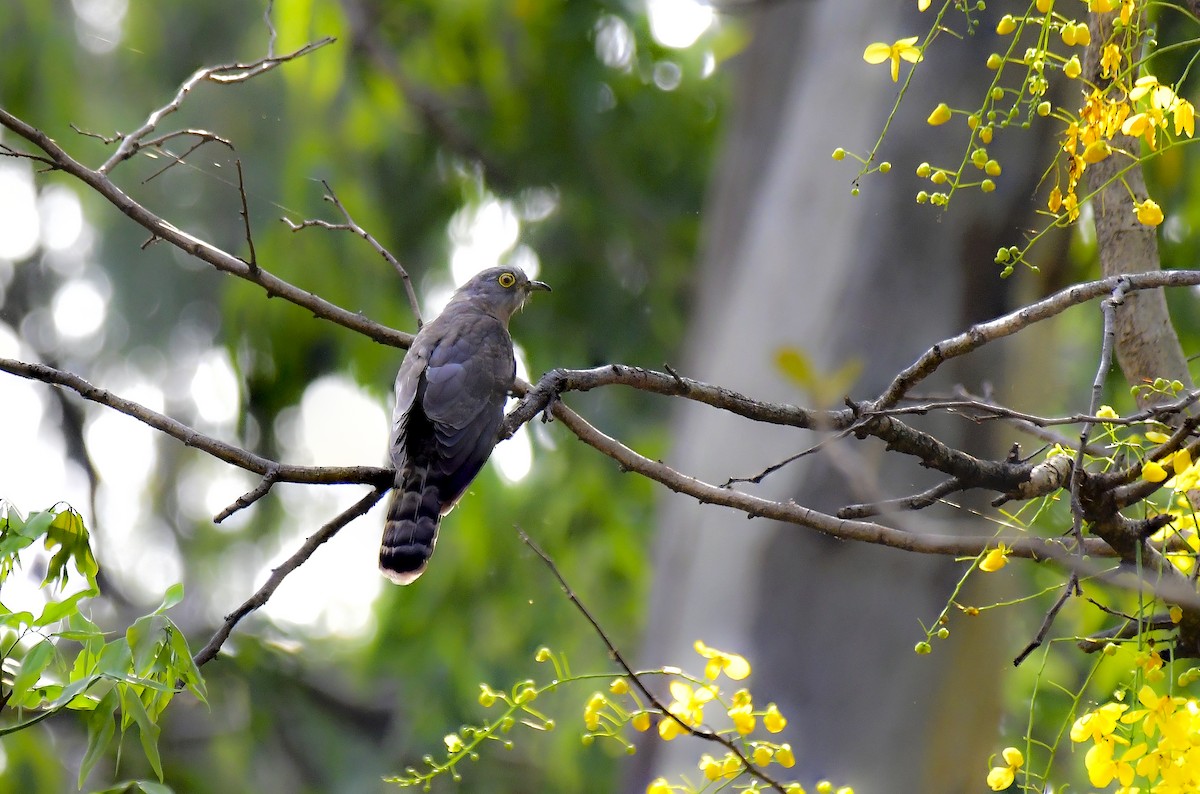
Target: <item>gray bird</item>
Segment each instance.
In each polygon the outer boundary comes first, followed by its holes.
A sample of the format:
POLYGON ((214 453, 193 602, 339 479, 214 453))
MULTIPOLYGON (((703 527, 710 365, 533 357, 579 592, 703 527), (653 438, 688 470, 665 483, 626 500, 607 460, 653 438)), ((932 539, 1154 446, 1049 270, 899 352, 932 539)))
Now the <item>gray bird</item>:
POLYGON ((534 290, 551 290, 546 283, 530 279, 518 267, 497 267, 482 271, 458 289, 440 315, 422 327, 412 343, 396 378, 390 454, 397 473, 382 538, 379 569, 396 584, 410 584, 422 574, 434 549, 440 520, 457 502, 494 449, 507 397, 515 381, 515 361, 508 323, 534 290))

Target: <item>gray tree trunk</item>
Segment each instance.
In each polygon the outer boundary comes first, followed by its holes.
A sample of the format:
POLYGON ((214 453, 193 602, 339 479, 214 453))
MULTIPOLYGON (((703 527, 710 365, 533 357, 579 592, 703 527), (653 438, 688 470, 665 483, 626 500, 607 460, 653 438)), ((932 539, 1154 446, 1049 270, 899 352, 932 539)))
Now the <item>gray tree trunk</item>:
MULTIPOLYGON (((912 171, 923 160, 957 164, 965 138, 964 116, 935 130, 923 118, 942 100, 959 107, 977 106, 990 74, 982 64, 993 47, 988 20, 964 43, 943 35, 916 77, 882 151, 897 167, 890 175, 868 177, 858 198, 849 196, 855 165, 829 157, 837 145, 865 153, 879 132, 898 90, 883 66, 869 66, 860 59, 865 45, 923 33, 932 21, 911 3, 888 0, 759 4, 751 47, 740 57, 736 106, 707 214, 695 315, 681 372, 764 399, 806 404, 812 401, 784 378, 773 361, 779 347, 800 348, 827 373, 854 359, 864 366, 851 394, 868 399, 931 344, 1005 308, 994 253, 999 245, 1017 244, 1040 167, 1038 130, 1000 134, 991 150, 1005 168, 996 194, 960 193, 948 214, 914 203, 916 190, 933 188, 912 171)), ((913 654, 921 624, 937 616, 962 568, 947 560, 839 542, 798 527, 754 520, 677 495, 664 494, 656 546, 651 615, 641 659, 645 665, 689 664, 694 639, 745 654, 755 667, 750 686, 761 706, 774 699, 791 721, 782 739, 793 745, 799 765, 781 776, 810 785, 821 777, 867 792, 979 791, 997 738, 998 694, 993 682, 1029 637, 983 620, 958 619, 930 657, 913 654)), ((749 490, 829 511, 849 502, 913 493, 936 481, 913 461, 884 453, 880 444, 849 442, 794 462, 749 490)), ((815 443, 815 434, 747 422, 699 404, 678 402, 673 450, 666 462, 712 483, 751 475, 815 443)), ((719 748, 645 740, 630 790, 639 790, 655 775, 699 777, 696 758, 719 748)), ((967 512, 946 509, 890 518, 913 532, 953 532, 979 520, 967 512)), ((998 456, 1012 439, 962 438, 980 430, 960 422, 928 426, 977 453, 998 456)), ((1003 379, 997 356, 977 357, 938 387, 1003 379)))

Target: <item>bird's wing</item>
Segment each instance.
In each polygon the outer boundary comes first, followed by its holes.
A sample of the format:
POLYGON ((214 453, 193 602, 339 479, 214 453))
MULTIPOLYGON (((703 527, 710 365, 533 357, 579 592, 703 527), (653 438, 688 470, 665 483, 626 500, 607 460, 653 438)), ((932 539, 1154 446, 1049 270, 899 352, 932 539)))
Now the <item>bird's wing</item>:
POLYGON ((450 318, 432 349, 423 372, 423 382, 419 399, 421 410, 432 426, 436 452, 436 468, 446 479, 448 502, 456 499, 483 465, 495 444, 506 395, 511 388, 515 372, 511 340, 503 323, 488 315, 473 313, 450 318))

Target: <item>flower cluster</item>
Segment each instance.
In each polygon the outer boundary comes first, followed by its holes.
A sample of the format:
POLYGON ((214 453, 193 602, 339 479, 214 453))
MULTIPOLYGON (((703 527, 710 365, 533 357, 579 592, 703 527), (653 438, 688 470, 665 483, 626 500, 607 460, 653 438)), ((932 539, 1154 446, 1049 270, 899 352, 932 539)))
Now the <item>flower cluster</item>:
MULTIPOLYGON (((1145 682, 1137 691, 1135 708, 1124 702, 1126 692, 1119 692, 1114 700, 1100 705, 1079 717, 1071 728, 1070 737, 1073 742, 1092 744, 1084 756, 1090 783, 1097 788, 1107 787, 1115 781, 1126 791, 1151 790, 1160 794, 1179 794, 1200 790, 1200 702, 1196 698, 1160 692, 1154 685, 1164 680, 1161 657, 1152 652, 1139 657, 1145 682)), ((1178 683, 1182 686, 1190 679, 1186 672, 1178 683)))
MULTIPOLYGON (((643 674, 618 677, 611 682, 607 692, 594 692, 584 707, 585 743, 590 743, 597 737, 616 739, 630 752, 634 746, 620 735, 621 728, 628 724, 641 733, 648 730, 656 717, 659 739, 669 741, 690 734, 714 743, 725 752, 717 754, 705 753, 700 756, 697 766, 705 781, 698 789, 685 779, 679 784, 660 777, 649 783, 646 794, 662 794, 698 791, 714 781, 724 786, 746 775, 753 779, 744 790, 755 792, 766 779, 760 771, 774 765, 787 769, 795 766, 796 758, 791 745, 752 735, 760 726, 773 736, 786 728, 788 721, 774 702, 758 708, 749 689, 740 688, 727 698, 719 685, 722 676, 733 681, 742 681, 750 675, 751 666, 743 656, 713 648, 698 639, 693 646, 705 664, 703 678, 693 677, 676 668, 665 668, 652 673, 671 677, 668 687, 672 700, 661 709, 638 692, 643 674), (709 728, 706 721, 719 711, 728 727, 709 728)), ((806 789, 797 782, 781 783, 788 794, 806 794, 806 789)), ((816 785, 817 794, 834 794, 834 788, 827 780, 816 785)), ((850 787, 841 787, 836 794, 854 794, 850 787)))
MULTIPOLYGON (((976 109, 956 109, 942 102, 929 113, 927 123, 938 127, 960 115, 965 118, 969 134, 965 151, 958 163, 920 164, 915 173, 932 184, 930 189, 917 191, 916 202, 945 207, 958 189, 976 188, 986 193, 995 191, 1002 166, 987 150, 998 130, 1014 126, 1029 127, 1037 117, 1050 117, 1063 125, 1046 205, 1051 220, 1025 247, 1002 247, 995 257, 1005 277, 1023 260, 1032 243, 1052 227, 1076 222, 1087 193, 1081 193, 1080 182, 1087 168, 1117 154, 1133 166, 1144 159, 1136 142, 1142 141, 1151 154, 1195 135, 1195 107, 1177 89, 1146 69, 1144 48, 1153 33, 1144 23, 1146 0, 1086 0, 1076 3, 1036 0, 1023 12, 1001 16, 995 32, 1007 40, 1007 47, 986 57, 986 66, 996 74, 976 109), (1082 104, 1056 107, 1048 88, 1055 77, 1082 82, 1082 104), (1092 83, 1083 72, 1083 49, 1097 46, 1099 79, 1092 83), (1103 30, 1090 28, 1085 14, 1115 12, 1112 25, 1103 30), (1011 67, 1023 71, 1019 84, 1001 77, 1011 67)), ((947 3, 924 41, 917 35, 869 44, 862 57, 869 64, 888 64, 892 81, 899 81, 902 60, 917 65, 940 32, 947 30, 944 14, 951 4, 947 3)), ((1144 226, 1156 227, 1166 219, 1162 207, 1152 198, 1132 194, 1128 205, 1135 219, 1144 226)), ((851 155, 864 165, 859 177, 872 171, 883 136, 867 156, 851 155)), ((954 8, 966 15, 968 31, 979 22, 970 15, 974 4, 953 3, 954 8)), ((919 0, 922 12, 930 7, 930 0, 919 0)))

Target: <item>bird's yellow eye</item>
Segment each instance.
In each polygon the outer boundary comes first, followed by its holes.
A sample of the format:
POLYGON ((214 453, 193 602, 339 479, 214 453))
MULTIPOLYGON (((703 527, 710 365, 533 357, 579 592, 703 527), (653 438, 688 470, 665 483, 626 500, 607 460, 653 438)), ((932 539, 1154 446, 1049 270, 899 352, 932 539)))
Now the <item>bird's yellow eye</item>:
POLYGON ((510 288, 514 286, 516 279, 513 273, 509 272, 504 272, 499 275, 497 280, 500 286, 506 288, 510 288))

